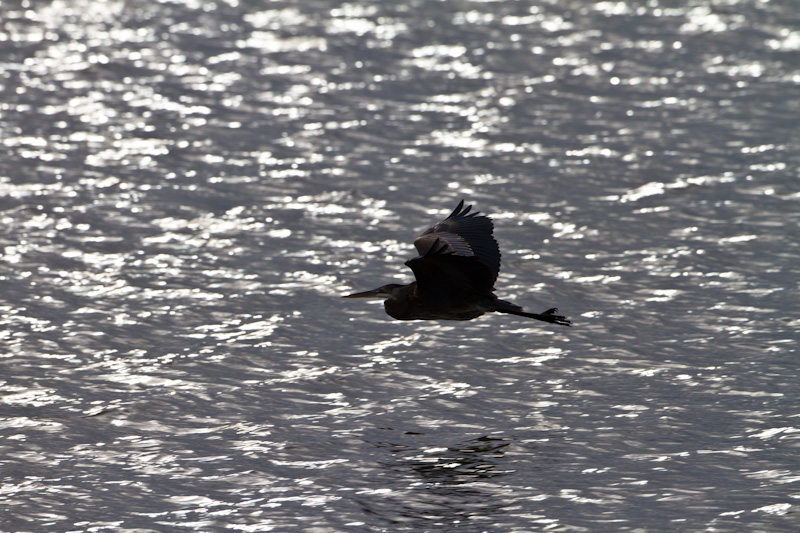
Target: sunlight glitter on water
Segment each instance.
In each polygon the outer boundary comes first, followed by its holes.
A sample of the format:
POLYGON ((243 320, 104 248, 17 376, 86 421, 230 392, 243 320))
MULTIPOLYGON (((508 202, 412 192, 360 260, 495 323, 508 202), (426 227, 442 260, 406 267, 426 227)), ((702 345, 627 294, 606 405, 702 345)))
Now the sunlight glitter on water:
POLYGON ((10 497, 7 529, 197 528, 420 531, 464 527, 587 529, 596 527, 778 530, 792 524, 796 404, 796 238, 796 86, 798 76, 785 55, 798 47, 793 13, 780 3, 741 1, 732 9, 602 1, 569 7, 495 2, 355 5, 298 4, 278 9, 238 2, 95 3, 58 1, 5 9, 0 82, 8 96, 0 105, 0 188, 2 316, 3 489, 10 497), (463 323, 400 323, 386 318, 380 304, 346 308, 337 296, 393 279, 409 282, 414 237, 463 198, 494 218, 504 258, 497 294, 529 303, 556 305, 576 322, 569 332, 493 315, 463 323))

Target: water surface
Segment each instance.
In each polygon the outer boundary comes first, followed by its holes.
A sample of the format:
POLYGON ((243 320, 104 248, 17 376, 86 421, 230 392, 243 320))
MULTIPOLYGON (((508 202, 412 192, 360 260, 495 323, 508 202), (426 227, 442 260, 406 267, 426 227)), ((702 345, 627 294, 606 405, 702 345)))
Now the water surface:
POLYGON ((10 531, 197 530, 285 531, 793 531, 798 525, 798 329, 800 69, 800 20, 793 2, 450 2, 89 2, 35 1, 4 4, 0 37, 0 322, 1 529, 10 531), (412 278, 403 261, 413 256, 412 238, 449 213, 462 198, 493 218, 504 259, 497 292, 537 313, 555 305, 575 322, 569 329, 509 316, 487 316, 465 323, 391 321, 378 302, 339 300, 340 295, 412 278))

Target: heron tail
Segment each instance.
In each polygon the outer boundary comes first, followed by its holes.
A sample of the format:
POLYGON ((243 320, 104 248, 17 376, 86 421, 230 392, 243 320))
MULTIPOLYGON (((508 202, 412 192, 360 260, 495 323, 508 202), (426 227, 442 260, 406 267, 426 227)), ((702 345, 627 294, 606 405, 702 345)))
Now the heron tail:
POLYGON ((571 321, 564 316, 557 314, 559 309, 553 308, 549 309, 542 313, 530 313, 526 312, 519 306, 503 300, 497 300, 494 311, 504 313, 530 318, 546 322, 567 326, 571 326, 571 321))

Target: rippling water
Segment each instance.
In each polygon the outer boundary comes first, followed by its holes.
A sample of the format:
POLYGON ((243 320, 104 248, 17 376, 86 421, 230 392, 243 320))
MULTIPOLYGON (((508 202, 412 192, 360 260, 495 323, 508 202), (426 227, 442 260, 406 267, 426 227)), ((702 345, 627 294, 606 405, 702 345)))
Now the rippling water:
POLYGON ((0 321, 1 522, 3 531, 200 530, 463 531, 790 531, 800 524, 800 402, 798 361, 800 233, 800 67, 800 16, 792 1, 510 2, 159 2, 3 1, 0 31, 0 321), (345 292, 408 279, 413 237, 447 214, 462 197, 493 217, 504 260, 497 293, 537 312, 555 305, 576 323, 571 330, 503 315, 464 323, 392 322, 377 303, 338 300, 345 292))

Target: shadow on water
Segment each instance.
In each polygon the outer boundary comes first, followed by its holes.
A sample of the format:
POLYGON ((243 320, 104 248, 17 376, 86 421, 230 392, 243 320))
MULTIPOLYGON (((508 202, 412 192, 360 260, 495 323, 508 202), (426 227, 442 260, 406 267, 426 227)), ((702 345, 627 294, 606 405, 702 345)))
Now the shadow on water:
POLYGON ((387 485, 395 488, 385 490, 376 489, 369 498, 359 497, 366 512, 379 516, 388 523, 422 528, 465 525, 490 520, 514 502, 506 498, 497 487, 502 484, 502 477, 510 472, 504 471, 504 450, 512 443, 507 439, 495 437, 479 437, 457 445, 424 447, 420 442, 426 440, 424 435, 410 432, 397 436, 395 430, 373 430, 371 438, 392 437, 392 441, 375 441, 370 443, 377 449, 388 453, 380 462, 391 480, 387 485))

